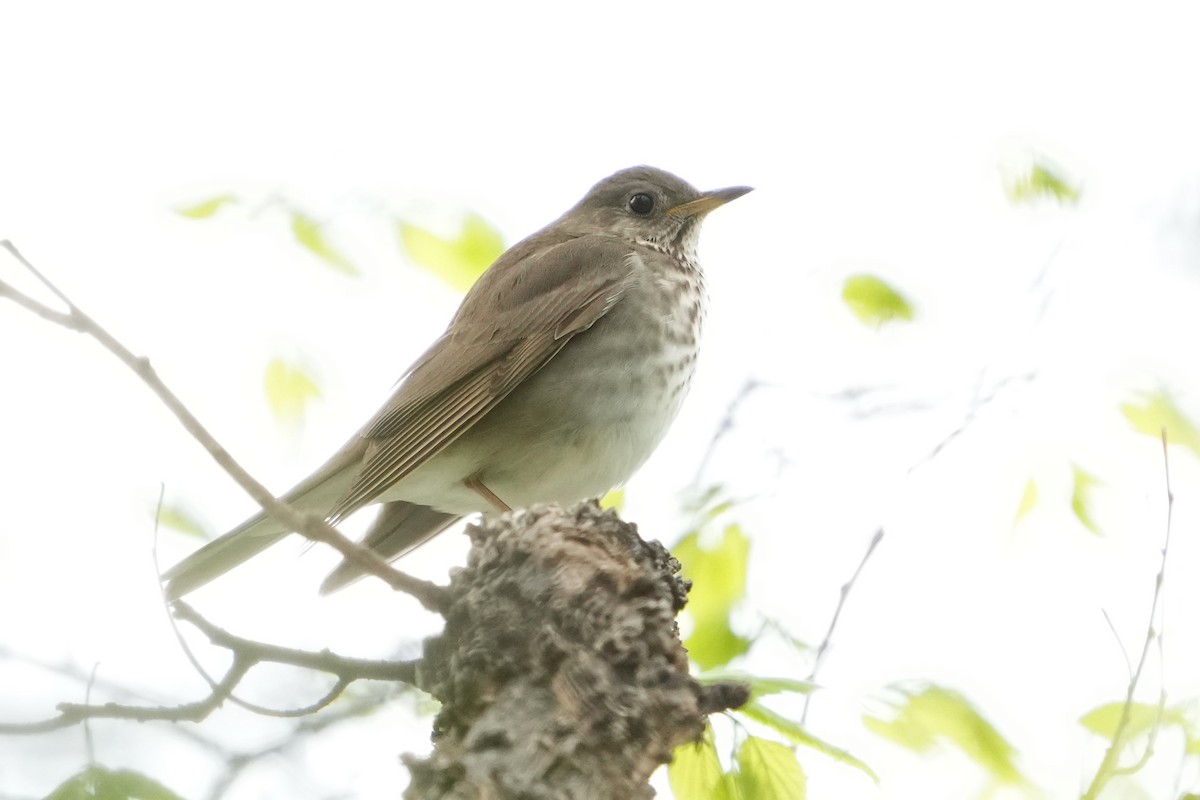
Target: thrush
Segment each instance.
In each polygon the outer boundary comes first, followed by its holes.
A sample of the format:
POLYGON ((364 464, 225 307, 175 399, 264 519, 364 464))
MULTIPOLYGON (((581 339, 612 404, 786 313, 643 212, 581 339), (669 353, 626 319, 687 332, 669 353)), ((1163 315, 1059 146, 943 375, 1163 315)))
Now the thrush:
MULTIPOLYGON (((669 172, 636 166, 603 179, 563 216, 504 252, 469 290, 446 330, 408 370, 381 410, 334 456, 282 498, 302 511, 324 514, 333 525, 367 505, 382 504, 362 542, 386 559, 398 558, 468 514, 521 507, 540 502, 566 503, 599 496, 628 479, 653 452, 675 417, 691 383, 706 308, 705 282, 695 253, 701 221, 708 212, 751 191, 748 186, 701 192, 669 172)), ((286 527, 262 512, 183 559, 165 574, 168 595, 175 599, 222 575, 290 533, 286 527)), ((343 561, 321 585, 325 593, 358 578, 358 569, 343 561)))

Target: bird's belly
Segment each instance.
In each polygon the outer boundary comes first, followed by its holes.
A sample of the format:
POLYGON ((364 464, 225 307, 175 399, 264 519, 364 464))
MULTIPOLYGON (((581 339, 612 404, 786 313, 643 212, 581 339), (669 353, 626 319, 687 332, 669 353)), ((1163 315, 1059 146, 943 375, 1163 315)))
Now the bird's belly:
POLYGON ((476 477, 511 508, 542 502, 568 503, 601 495, 630 478, 658 445, 676 415, 690 383, 695 356, 694 348, 673 348, 627 358, 590 347, 577 338, 554 359, 525 382, 464 435, 386 492, 384 499, 402 499, 461 514, 490 510, 486 501, 462 483, 467 477, 476 477))

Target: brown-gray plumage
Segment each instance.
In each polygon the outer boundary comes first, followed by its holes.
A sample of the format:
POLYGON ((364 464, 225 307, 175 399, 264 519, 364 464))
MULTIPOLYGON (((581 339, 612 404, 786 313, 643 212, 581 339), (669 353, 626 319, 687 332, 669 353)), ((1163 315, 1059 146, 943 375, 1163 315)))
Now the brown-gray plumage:
MULTIPOLYGON (((560 219, 506 251, 472 287, 443 335, 416 361, 385 405, 351 442, 283 498, 304 510, 324 513, 335 523, 370 503, 384 503, 363 542, 388 559, 401 555, 469 513, 542 502, 568 502, 599 495, 628 478, 650 454, 669 426, 690 382, 704 310, 703 279, 694 254, 700 219, 709 211, 750 191, 745 186, 703 193, 664 170, 642 167, 624 170, 600 182, 560 219)), ((165 575, 170 597, 179 597, 243 562, 290 532, 261 513, 184 559, 165 575)), ((344 563, 324 582, 323 591, 334 590, 358 576, 344 563)))

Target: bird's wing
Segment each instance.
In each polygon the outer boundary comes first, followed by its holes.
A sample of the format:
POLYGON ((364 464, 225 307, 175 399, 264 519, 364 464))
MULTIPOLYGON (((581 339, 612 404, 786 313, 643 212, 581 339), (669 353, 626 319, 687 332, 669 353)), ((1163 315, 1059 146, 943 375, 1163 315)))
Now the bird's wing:
POLYGON ((619 301, 632 275, 634 255, 629 245, 616 237, 588 236, 564 241, 530 252, 515 248, 489 269, 472 289, 446 333, 418 361, 384 407, 365 427, 360 435, 373 443, 353 484, 331 512, 335 522, 369 502, 461 436, 525 380, 541 368, 577 334, 588 329, 619 301))

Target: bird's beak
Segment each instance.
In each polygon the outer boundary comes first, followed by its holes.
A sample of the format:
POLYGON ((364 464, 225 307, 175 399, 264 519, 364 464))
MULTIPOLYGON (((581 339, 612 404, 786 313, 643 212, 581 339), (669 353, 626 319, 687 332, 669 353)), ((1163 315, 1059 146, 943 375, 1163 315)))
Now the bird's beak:
POLYGON ((752 191, 752 187, 738 186, 711 191, 694 200, 670 208, 667 212, 670 216, 685 217, 700 217, 719 207, 752 191))

